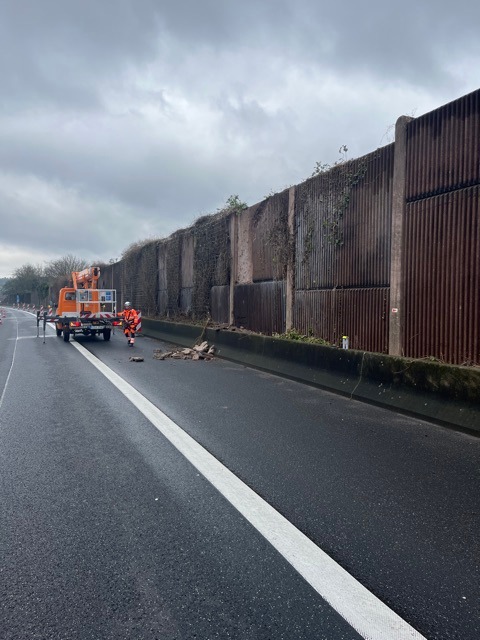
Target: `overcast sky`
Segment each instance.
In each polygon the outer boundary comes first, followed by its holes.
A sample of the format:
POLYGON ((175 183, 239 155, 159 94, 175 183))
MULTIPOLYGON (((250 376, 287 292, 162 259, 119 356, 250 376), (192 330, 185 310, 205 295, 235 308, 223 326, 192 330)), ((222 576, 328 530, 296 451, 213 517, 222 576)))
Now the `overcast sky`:
POLYGON ((250 205, 309 176, 318 162, 335 162, 341 145, 347 145, 349 158, 357 157, 393 141, 392 127, 400 114, 419 116, 480 87, 480 3, 469 0, 406 0, 395 3, 385 0, 328 2, 317 0, 0 0, 0 277, 7 276, 24 263, 41 264, 69 253, 92 262, 117 259, 133 241, 165 236, 192 223, 199 216, 217 211, 233 193, 250 205))

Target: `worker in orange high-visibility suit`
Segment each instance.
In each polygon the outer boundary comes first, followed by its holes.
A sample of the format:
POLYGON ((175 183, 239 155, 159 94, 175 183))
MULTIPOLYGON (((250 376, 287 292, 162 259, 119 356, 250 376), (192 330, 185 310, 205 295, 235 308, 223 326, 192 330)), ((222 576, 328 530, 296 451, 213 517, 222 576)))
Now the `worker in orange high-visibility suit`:
POLYGON ((119 315, 123 317, 123 321, 124 333, 127 339, 129 347, 134 347, 136 328, 138 324, 138 315, 136 310, 132 306, 131 302, 125 302, 124 306, 124 310, 119 315))

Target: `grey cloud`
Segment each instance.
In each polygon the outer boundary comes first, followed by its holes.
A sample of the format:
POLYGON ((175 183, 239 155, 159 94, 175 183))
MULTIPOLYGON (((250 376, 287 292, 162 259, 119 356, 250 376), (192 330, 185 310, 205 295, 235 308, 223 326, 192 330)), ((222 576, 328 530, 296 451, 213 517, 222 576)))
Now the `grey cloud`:
POLYGON ((270 192, 306 178, 317 161, 332 162, 339 146, 346 143, 356 156, 380 146, 385 129, 404 113, 438 106, 478 86, 478 79, 467 74, 480 63, 480 40, 477 35, 480 7, 467 1, 426 3, 408 0, 402 4, 376 3, 267 0, 179 0, 172 2, 153 0, 3 0, 0 6, 0 215, 5 222, 1 241, 51 252, 84 254, 79 233, 67 236, 52 211, 62 206, 97 230, 93 246, 83 245, 97 255, 116 254, 143 234, 165 235, 222 205, 230 194, 237 193, 251 205, 270 192))
POLYGON ((83 106, 89 107, 98 103, 96 84, 113 74, 120 73, 126 64, 139 64, 153 54, 157 30, 154 7, 155 3, 144 0, 140 2, 85 1, 81 2, 46 0, 39 2, 30 2, 26 0, 5 0, 0 9, 0 68, 3 106, 13 104, 17 107, 24 100, 30 108, 32 99, 38 103, 76 105, 78 109, 83 106))
POLYGON ((158 3, 153 0, 85 0, 81 2, 50 0, 35 2, 24 0, 4 0, 0 12, 0 71, 3 106, 37 103, 57 104, 79 108, 99 107, 101 86, 124 72, 128 66, 141 66, 161 52, 169 75, 181 71, 183 58, 205 48, 215 51, 242 50, 251 58, 252 68, 262 69, 264 55, 277 57, 285 63, 334 69, 352 75, 361 71, 393 81, 428 84, 456 82, 437 62, 451 59, 463 52, 479 52, 477 29, 480 17, 480 8, 464 0, 456 3, 422 3, 410 1, 397 5, 389 3, 368 4, 355 2, 320 3, 316 0, 298 2, 245 0, 241 3, 218 0, 196 0, 158 3), (463 37, 454 37, 460 29, 463 37))

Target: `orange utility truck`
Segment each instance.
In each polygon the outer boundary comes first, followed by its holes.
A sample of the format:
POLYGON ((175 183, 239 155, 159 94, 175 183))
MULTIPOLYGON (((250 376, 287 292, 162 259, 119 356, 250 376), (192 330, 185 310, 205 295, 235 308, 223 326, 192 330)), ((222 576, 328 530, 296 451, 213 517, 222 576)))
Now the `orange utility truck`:
POLYGON ((98 289, 98 281, 100 274, 100 267, 90 267, 79 272, 72 272, 72 286, 60 289, 58 304, 55 315, 47 319, 47 322, 55 322, 57 337, 63 336, 64 341, 68 342, 70 337, 78 334, 87 336, 102 335, 105 341, 110 340, 112 327, 121 325, 121 317, 117 316, 116 301, 116 291, 112 289, 98 289))

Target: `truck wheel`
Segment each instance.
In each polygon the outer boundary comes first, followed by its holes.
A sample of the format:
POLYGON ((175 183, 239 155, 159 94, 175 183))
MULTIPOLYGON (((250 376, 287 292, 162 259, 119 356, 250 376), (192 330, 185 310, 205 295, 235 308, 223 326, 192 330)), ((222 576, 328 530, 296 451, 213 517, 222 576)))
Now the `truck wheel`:
POLYGON ((58 329, 57 327, 56 332, 57 337, 61 337, 62 333, 62 329, 58 329))
POLYGON ((103 337, 105 341, 109 341, 111 336, 111 329, 104 329, 103 332, 103 337))
POLYGON ((69 342, 70 336, 70 332, 65 330, 63 333, 63 338, 65 342, 69 342))

